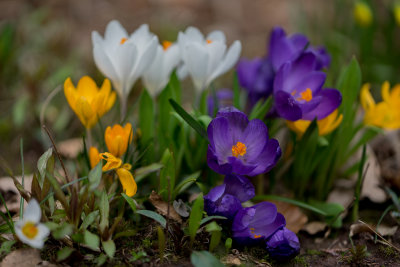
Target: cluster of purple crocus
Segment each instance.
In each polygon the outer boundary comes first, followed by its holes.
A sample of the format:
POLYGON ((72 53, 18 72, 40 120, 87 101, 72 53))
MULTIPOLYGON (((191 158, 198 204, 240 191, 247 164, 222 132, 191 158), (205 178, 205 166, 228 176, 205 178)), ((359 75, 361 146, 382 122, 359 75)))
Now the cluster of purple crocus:
POLYGON ((326 80, 326 76, 322 69, 329 67, 331 59, 325 48, 311 46, 306 36, 299 34, 294 34, 288 37, 282 28, 277 27, 272 30, 269 45, 269 54, 262 58, 256 58, 252 60, 242 59, 237 66, 237 71, 240 85, 248 91, 249 100, 252 106, 259 100, 263 98, 267 98, 272 95, 274 99, 274 110, 278 116, 291 121, 295 121, 300 119, 305 120, 323 119, 335 110, 341 104, 342 98, 341 93, 336 89, 322 88, 326 80))
POLYGON ((211 189, 208 194, 204 196, 204 204, 205 210, 209 216, 214 215, 226 216, 232 229, 233 238, 239 246, 257 245, 264 244, 271 258, 282 260, 288 259, 298 254, 300 247, 299 241, 296 235, 285 227, 286 223, 284 216, 278 212, 276 206, 269 202, 262 202, 250 207, 242 207, 242 203, 252 199, 255 195, 254 185, 244 176, 253 176, 265 173, 275 166, 281 155, 281 150, 277 140, 269 138, 267 126, 260 120, 254 119, 250 121, 244 113, 232 107, 227 107, 219 110, 216 116, 210 123, 207 130, 210 144, 208 148, 207 161, 210 168, 216 172, 225 175, 224 183, 211 189))

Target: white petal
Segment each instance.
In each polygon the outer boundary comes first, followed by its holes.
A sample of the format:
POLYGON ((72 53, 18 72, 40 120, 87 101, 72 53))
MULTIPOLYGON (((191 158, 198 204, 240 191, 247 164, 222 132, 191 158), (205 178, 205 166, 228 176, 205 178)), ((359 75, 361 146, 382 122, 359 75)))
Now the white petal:
POLYGON ((181 81, 185 79, 187 78, 185 77, 187 77, 189 73, 188 74, 188 70, 186 66, 182 61, 181 64, 178 66, 176 74, 177 74, 179 80, 181 81))
POLYGON ((204 37, 203 35, 198 28, 190 26, 190 27, 187 28, 185 32, 185 36, 187 37, 189 41, 196 42, 205 42, 204 37))
POLYGON ((50 232, 48 228, 43 224, 37 224, 38 232, 36 236, 32 239, 29 238, 24 235, 22 231, 22 227, 26 223, 21 221, 16 224, 15 225, 15 231, 18 237, 22 242, 31 246, 32 247, 40 249, 43 248, 44 242, 50 232))
POLYGON ((217 69, 221 63, 226 51, 226 47, 225 43, 219 42, 213 42, 209 44, 204 45, 206 46, 205 47, 209 56, 209 60, 207 68, 208 69, 207 76, 211 76, 217 69))
POLYGON ((104 43, 103 42, 103 39, 100 34, 96 31, 92 31, 92 45, 95 46, 95 44, 101 43, 100 44, 104 43))
POLYGON ((104 38, 108 43, 109 41, 118 43, 120 42, 122 38, 127 38, 128 36, 127 32, 126 31, 120 23, 116 20, 111 20, 106 27, 104 38))
POLYGON ((205 89, 207 78, 207 67, 209 59, 209 56, 204 46, 197 43, 192 43, 187 45, 184 51, 184 62, 188 69, 188 71, 191 76, 196 89, 196 90, 200 91, 205 89))
POLYGON ((160 89, 160 85, 162 82, 162 76, 164 75, 163 70, 163 65, 164 61, 165 61, 163 48, 159 45, 158 44, 156 55, 152 63, 148 69, 144 72, 142 77, 145 87, 149 93, 153 98, 156 96, 160 89))
POLYGON ((37 239, 43 240, 45 239, 49 236, 50 232, 49 228, 43 224, 39 223, 37 226, 38 230, 38 233, 36 237, 34 238, 37 239))
POLYGON ((139 55, 138 59, 135 66, 132 71, 129 78, 129 82, 132 84, 137 80, 150 65, 154 59, 155 55, 156 55, 156 51, 158 44, 158 38, 155 36, 153 36, 151 41, 145 49, 143 53, 144 54, 139 55))
POLYGON ((29 221, 35 224, 39 222, 40 222, 41 215, 41 211, 39 203, 34 199, 32 198, 29 202, 27 206, 24 211, 23 217, 23 221, 29 221))
POLYGON ((131 88, 133 84, 130 80, 130 75, 137 61, 138 54, 135 44, 126 42, 118 47, 115 54, 115 65, 121 84, 124 96, 128 96, 131 88))
POLYGON ((118 74, 111 60, 104 50, 102 46, 98 44, 96 44, 93 49, 93 54, 95 63, 98 68, 105 76, 113 81, 115 89, 121 94, 122 94, 122 88, 116 84, 120 83, 118 74))
POLYGON ((210 33, 209 33, 206 39, 208 40, 222 42, 222 43, 226 43, 226 39, 225 34, 221 31, 214 31, 210 33))
POLYGON ((139 54, 140 54, 144 53, 149 44, 153 39, 155 35, 149 31, 149 27, 147 24, 143 24, 133 33, 132 34, 129 41, 133 42, 137 47, 139 54))
POLYGON ((237 62, 240 56, 241 50, 241 45, 240 41, 235 41, 231 46, 227 52, 223 60, 216 70, 215 71, 209 78, 207 82, 209 83, 219 76, 225 73, 234 66, 237 62))

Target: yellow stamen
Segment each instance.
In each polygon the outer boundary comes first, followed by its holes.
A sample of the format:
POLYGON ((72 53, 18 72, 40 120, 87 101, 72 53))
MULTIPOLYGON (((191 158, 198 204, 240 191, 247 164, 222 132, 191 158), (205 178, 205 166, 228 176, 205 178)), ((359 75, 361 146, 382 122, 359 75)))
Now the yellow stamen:
POLYGON ((34 239, 38 233, 38 229, 35 225, 35 224, 29 221, 28 222, 27 221, 23 227, 22 226, 22 231, 25 236, 30 239, 34 239))
POLYGON ((212 40, 207 39, 206 42, 208 44, 212 43, 212 40))
POLYGON ((164 41, 163 40, 162 45, 165 52, 172 44, 172 42, 168 41, 164 41))
POLYGON ((297 90, 293 90, 291 94, 293 97, 297 92, 297 90))
POLYGON ((308 102, 312 100, 313 96, 312 97, 312 92, 310 88, 307 88, 307 89, 299 94, 302 96, 297 99, 300 100, 304 100, 308 102))
POLYGON ((257 238, 255 239, 260 238, 263 236, 254 234, 254 238, 257 238))
POLYGON ((121 39, 120 43, 121 45, 125 43, 128 39, 124 37, 124 38, 121 39))
POLYGON ((246 154, 246 148, 245 144, 241 143, 242 142, 237 142, 236 145, 232 146, 232 154, 234 157, 243 156, 246 154))

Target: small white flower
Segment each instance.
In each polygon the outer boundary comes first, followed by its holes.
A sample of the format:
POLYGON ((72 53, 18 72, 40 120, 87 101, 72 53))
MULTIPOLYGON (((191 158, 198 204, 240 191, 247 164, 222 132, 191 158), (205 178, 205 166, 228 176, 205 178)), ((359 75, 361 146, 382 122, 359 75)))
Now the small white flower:
POLYGON ((176 68, 180 60, 180 53, 178 45, 174 44, 170 42, 164 42, 162 46, 158 44, 156 55, 154 60, 150 67, 145 71, 142 77, 144 85, 150 94, 153 98, 157 96, 165 87, 168 83, 172 72, 174 68, 176 68))
POLYGON ((180 32, 178 36, 178 42, 180 47, 182 59, 184 63, 185 67, 179 70, 180 73, 184 73, 186 68, 194 83, 196 90, 200 92, 208 87, 213 80, 225 73, 235 65, 239 58, 241 51, 241 43, 236 39, 227 51, 225 34, 220 31, 213 31, 205 38, 197 28, 193 27, 188 27, 184 33, 180 32))
POLYGON ((15 225, 15 231, 18 237, 22 242, 27 244, 32 247, 40 249, 43 248, 44 242, 50 232, 48 228, 43 224, 40 223, 41 215, 41 211, 40 207, 38 203, 35 199, 31 199, 26 208, 24 212, 23 219, 20 219, 15 225))
POLYGON ((158 38, 150 32, 147 24, 143 24, 129 36, 127 32, 118 21, 114 20, 107 25, 103 39, 97 31, 92 32, 93 53, 95 62, 97 66, 103 74, 111 80, 122 101, 126 101, 127 96, 128 96, 133 85, 136 81, 151 64, 155 56, 158 42, 158 38))

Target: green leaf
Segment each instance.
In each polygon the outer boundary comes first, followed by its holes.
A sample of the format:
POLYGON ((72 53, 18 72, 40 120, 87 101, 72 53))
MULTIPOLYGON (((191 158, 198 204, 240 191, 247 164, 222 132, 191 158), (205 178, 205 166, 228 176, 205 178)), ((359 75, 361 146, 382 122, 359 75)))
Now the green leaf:
POLYGON ((326 222, 331 226, 335 228, 340 228, 342 225, 342 220, 339 215, 343 212, 344 212, 345 208, 340 204, 336 203, 330 203, 312 200, 311 199, 310 204, 316 208, 322 210, 326 213, 325 218, 326 222))
POLYGON ((45 177, 46 171, 47 163, 49 159, 52 155, 52 148, 49 148, 39 159, 37 163, 37 165, 39 172, 39 176, 37 177, 41 190, 43 187, 43 185, 45 177))
POLYGON ((97 235, 92 233, 87 230, 84 233, 84 241, 86 245, 90 248, 94 250, 98 250, 99 248, 100 243, 100 239, 97 235))
POLYGON ((129 237, 133 236, 137 234, 137 231, 135 230, 125 230, 127 231, 117 232, 119 233, 115 234, 114 239, 115 241, 117 238, 124 237, 129 237))
POLYGON ((108 257, 113 258, 115 254, 116 250, 116 247, 114 242, 111 238, 110 240, 104 241, 102 241, 103 248, 106 253, 108 257))
MULTIPOLYGON (((0 233, 14 233, 10 230, 12 229, 12 230, 14 229, 9 227, 12 227, 8 222, 5 223, 0 225, 0 233)), ((4 216, 6 218, 4 215, 4 213, 2 217, 4 216)))
POLYGON ((258 119, 263 120, 269 111, 272 106, 273 100, 271 96, 266 99, 267 100, 262 99, 258 101, 252 110, 249 117, 250 120, 254 119, 258 119))
POLYGON ((158 242, 158 246, 160 254, 160 260, 162 261, 166 245, 166 240, 165 235, 163 230, 159 225, 157 228, 158 242))
POLYGON ((301 208, 303 208, 311 211, 323 216, 327 216, 328 214, 327 212, 312 205, 299 201, 296 200, 283 197, 274 195, 258 195, 253 198, 254 201, 258 201, 271 200, 284 202, 292 204, 301 208))
POLYGON ((101 266, 105 264, 103 263, 105 263, 107 259, 107 255, 103 254, 101 254, 93 261, 95 262, 97 266, 101 266))
POLYGON ((61 249, 62 250, 57 251, 57 261, 59 262, 64 260, 68 258, 75 250, 74 248, 69 247, 65 247, 61 249))
POLYGON ((191 240, 191 244, 192 246, 198 229, 199 229, 202 217, 203 217, 204 203, 203 194, 200 194, 195 201, 192 208, 189 219, 189 226, 188 224, 189 230, 189 235, 191 240))
POLYGON ((226 220, 227 218, 223 216, 210 216, 203 218, 200 223, 200 226, 202 226, 209 222, 209 221, 214 220, 218 220, 216 219, 222 220, 226 220))
POLYGON ((141 138, 145 144, 154 138, 155 131, 154 128, 154 116, 155 116, 153 99, 152 99, 147 90, 143 90, 139 101, 139 126, 141 130, 142 134, 141 138))
POLYGON ((99 215, 99 210, 96 210, 90 213, 84 218, 82 223, 79 229, 82 230, 86 230, 88 226, 90 226, 96 219, 99 215))
POLYGON ((60 227, 52 232, 53 237, 58 240, 62 239, 66 236, 70 236, 73 231, 73 227, 72 225, 65 222, 60 226, 60 227))
POLYGON ((136 205, 133 199, 125 194, 126 193, 121 193, 122 197, 124 198, 131 208, 134 213, 136 212, 136 205))
POLYGON ((108 197, 106 191, 103 191, 101 196, 99 205, 100 213, 100 221, 99 228, 101 232, 104 232, 105 229, 108 228, 109 224, 108 217, 109 219, 109 204, 108 197))
POLYGON ((159 223, 160 223, 161 226, 165 228, 166 226, 166 219, 164 217, 157 213, 149 210, 139 210, 135 213, 137 213, 150 218, 154 220, 159 223))
POLYGON ((0 255, 4 253, 7 254, 10 252, 12 247, 16 242, 15 240, 6 240, 8 241, 4 241, 1 245, 0 250, 0 255))
POLYGON ((235 107, 240 110, 241 110, 240 99, 240 88, 238 78, 237 72, 234 73, 233 84, 233 93, 234 91, 233 103, 234 107, 235 107))
POLYGON ((201 136, 205 139, 208 140, 207 132, 206 131, 202 125, 195 119, 190 115, 177 103, 172 99, 168 100, 174 109, 179 115, 182 118, 201 136))
POLYGON ((92 191, 96 189, 97 189, 101 181, 102 175, 102 163, 101 160, 89 173, 88 175, 89 185, 90 183, 89 190, 92 191))
POLYGON ((59 224, 51 221, 46 222, 44 223, 47 228, 49 228, 50 231, 53 231, 60 227, 59 224))
POLYGON ((150 174, 159 170, 163 167, 163 164, 159 163, 154 163, 147 166, 138 168, 135 170, 134 175, 136 183, 137 183, 150 174))
POLYGON ((207 251, 193 251, 190 258, 191 258, 191 263, 192 263, 194 267, 203 267, 207 266, 218 267, 223 267, 224 265, 214 256, 209 252, 207 251))
POLYGON ((159 192, 163 198, 163 199, 167 201, 169 199, 168 194, 174 190, 175 182, 175 161, 172 154, 169 149, 166 149, 162 157, 161 162, 162 163, 164 167, 161 169, 160 178, 159 192))
POLYGON ((209 232, 218 231, 222 231, 222 227, 221 227, 214 221, 206 225, 206 231, 209 232))
POLYGON ((227 252, 228 254, 232 246, 232 240, 231 238, 227 238, 225 242, 226 253, 227 252))
POLYGON ((200 177, 201 171, 199 171, 190 175, 180 182, 174 189, 172 199, 175 199, 177 195, 181 193, 191 186, 192 184, 196 182, 199 177, 200 177))

